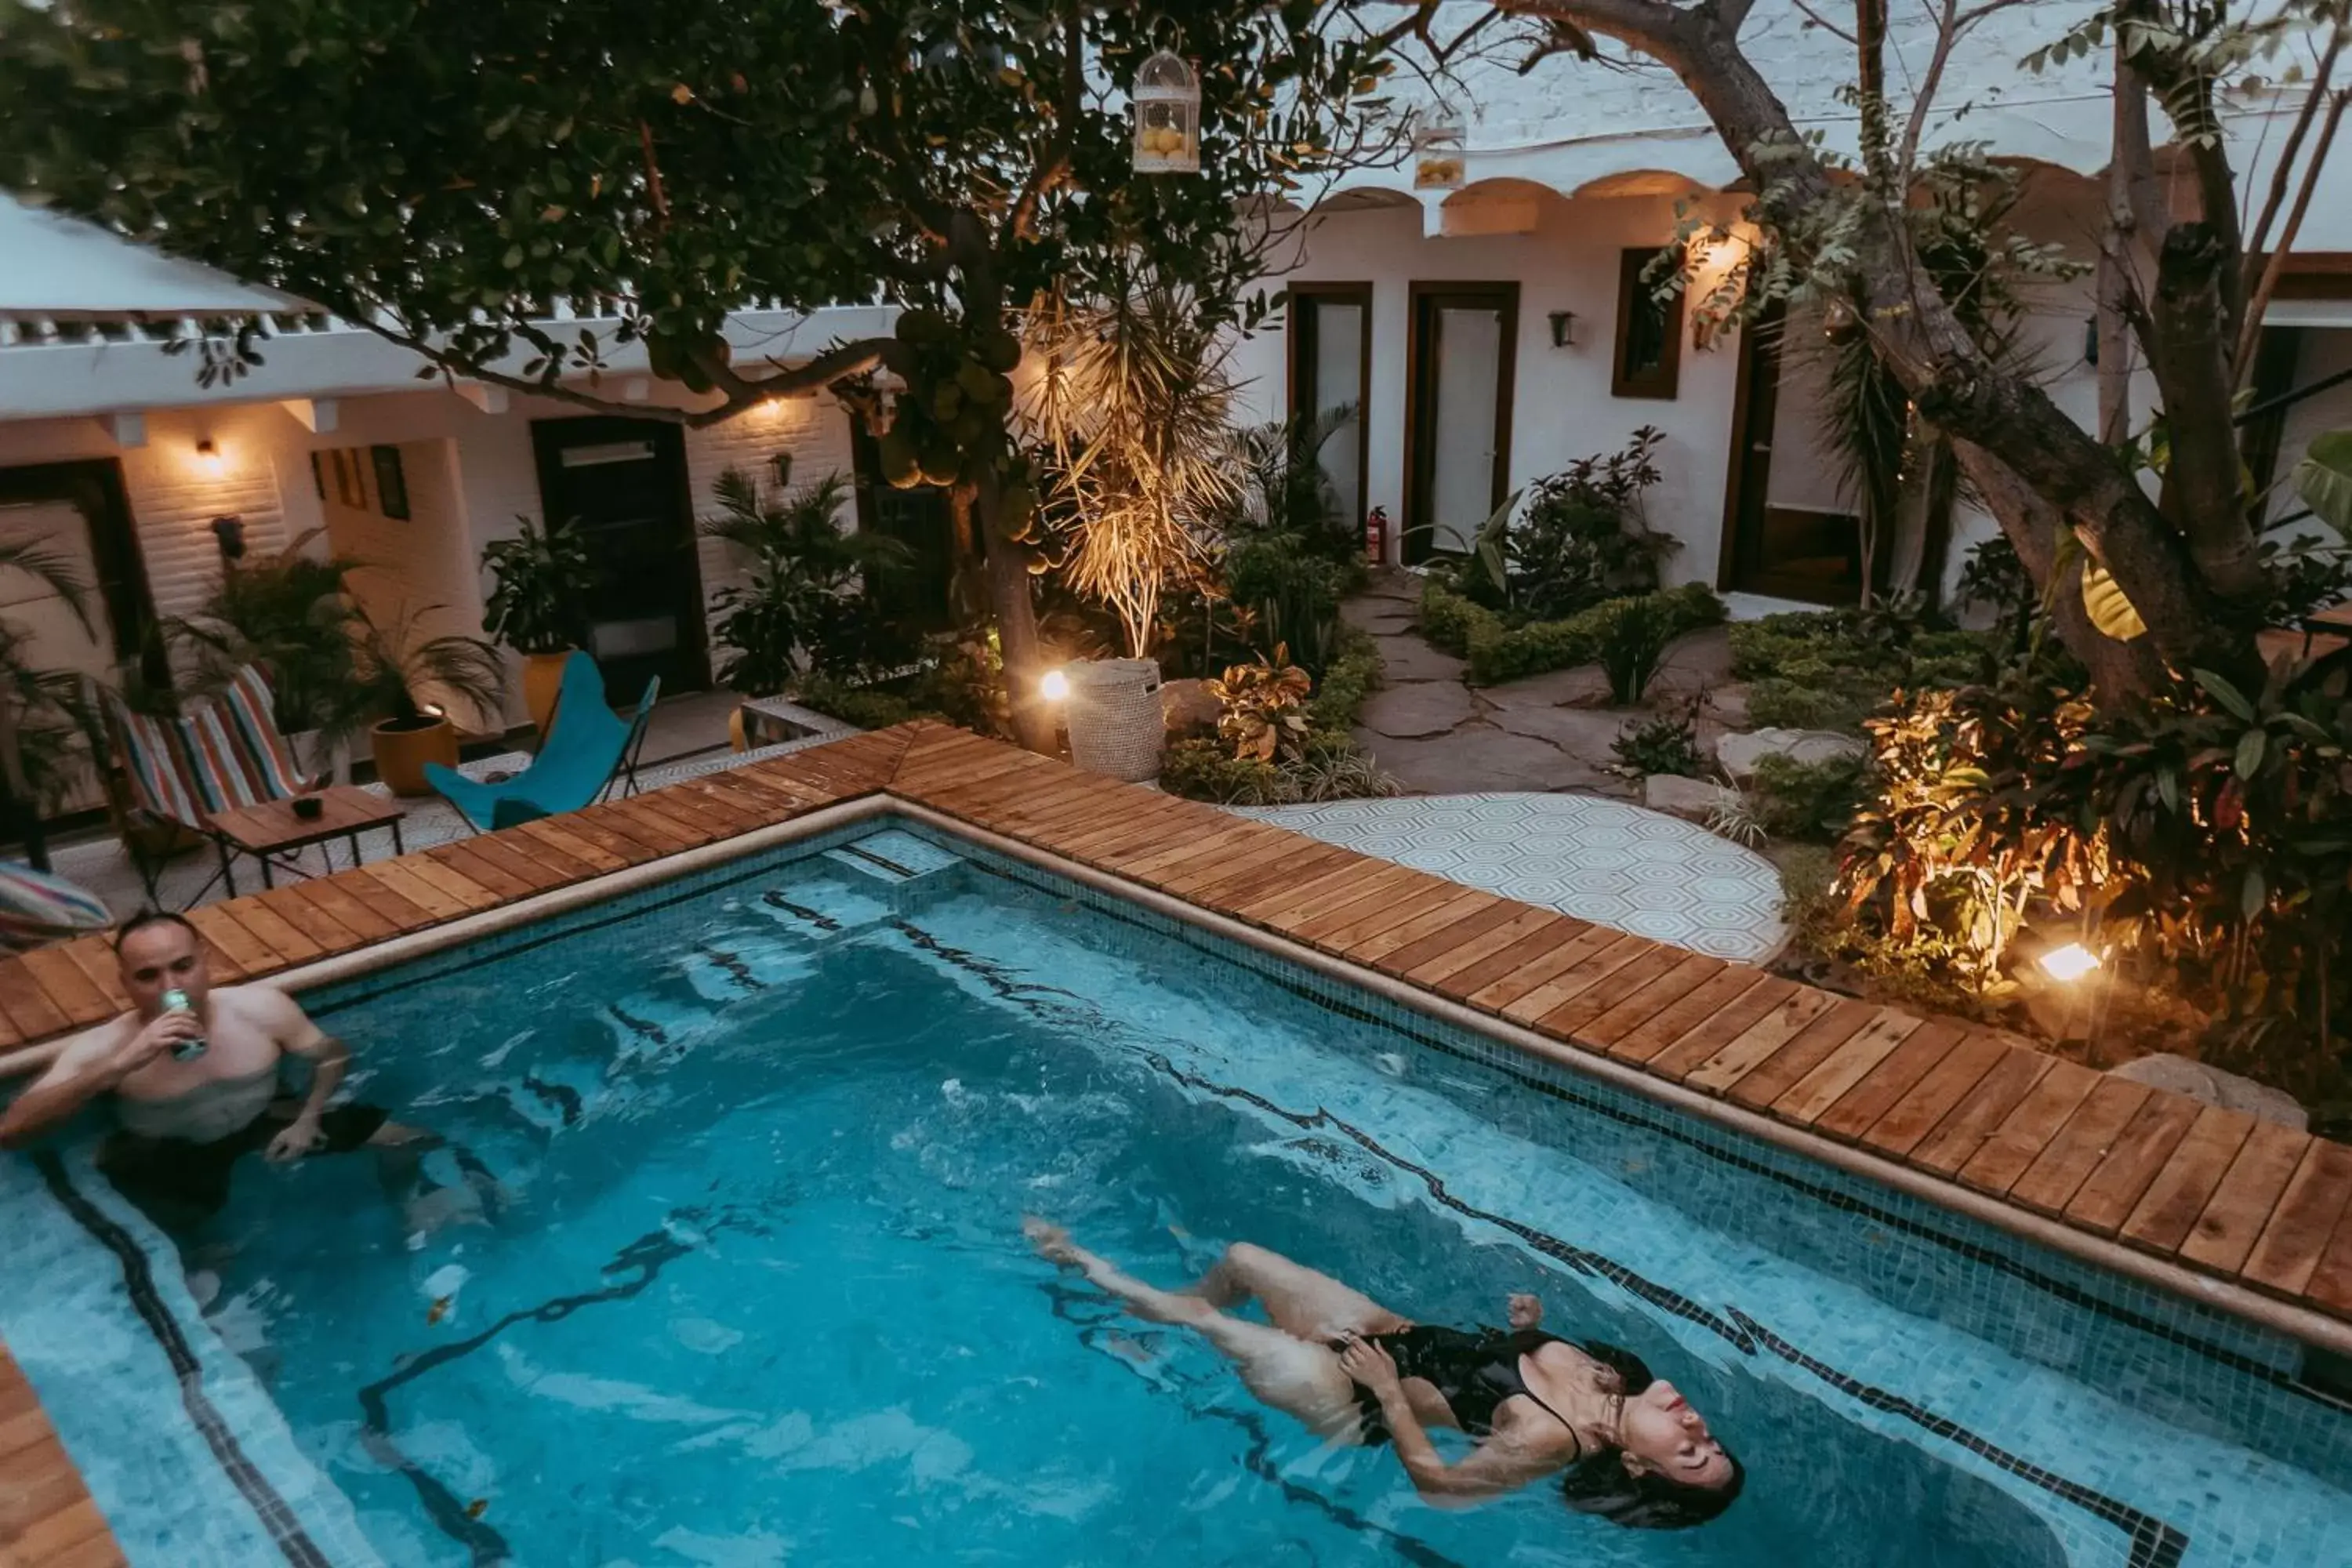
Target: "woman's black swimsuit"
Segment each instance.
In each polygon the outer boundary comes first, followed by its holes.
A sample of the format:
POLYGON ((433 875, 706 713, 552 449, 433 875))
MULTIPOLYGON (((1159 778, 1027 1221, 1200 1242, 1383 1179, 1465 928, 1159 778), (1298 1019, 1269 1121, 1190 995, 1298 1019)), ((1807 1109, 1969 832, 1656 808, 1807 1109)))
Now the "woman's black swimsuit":
MULTIPOLYGON (((1522 1357, 1548 1343, 1566 1343, 1621 1374, 1626 1394, 1636 1394, 1653 1380, 1645 1364, 1629 1352, 1603 1343, 1569 1341, 1538 1330, 1468 1331, 1434 1325, 1415 1325, 1398 1331, 1369 1337, 1390 1354, 1401 1376, 1423 1378, 1439 1391, 1465 1432, 1482 1436, 1493 1431, 1496 1410, 1508 1398, 1524 1394, 1574 1432, 1573 1424, 1529 1388, 1519 1369, 1522 1357)), ((1373 1446, 1389 1440, 1390 1433, 1374 1393, 1358 1384, 1358 1402, 1364 1414, 1363 1441, 1373 1446)))

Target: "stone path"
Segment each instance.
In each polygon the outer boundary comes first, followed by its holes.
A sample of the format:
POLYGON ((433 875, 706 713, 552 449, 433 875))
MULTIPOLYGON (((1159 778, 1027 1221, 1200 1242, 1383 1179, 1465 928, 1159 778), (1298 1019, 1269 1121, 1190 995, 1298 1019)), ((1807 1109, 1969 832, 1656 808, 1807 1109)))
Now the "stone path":
MULTIPOLYGON (((1407 573, 1380 573, 1364 594, 1341 607, 1346 620, 1373 635, 1383 660, 1385 686, 1366 702, 1354 738, 1411 793, 1437 795, 1501 791, 1571 792, 1624 799, 1638 795, 1634 782, 1612 771, 1612 742, 1638 710, 1609 709, 1606 679, 1595 667, 1552 672, 1509 684, 1473 689, 1464 683, 1465 662, 1430 646, 1415 629, 1421 580, 1407 573)), ((1728 639, 1719 627, 1685 637, 1672 647, 1653 686, 1654 693, 1702 691, 1728 680, 1728 639)), ((1703 711, 1696 726, 1703 752, 1722 727, 1703 711)))

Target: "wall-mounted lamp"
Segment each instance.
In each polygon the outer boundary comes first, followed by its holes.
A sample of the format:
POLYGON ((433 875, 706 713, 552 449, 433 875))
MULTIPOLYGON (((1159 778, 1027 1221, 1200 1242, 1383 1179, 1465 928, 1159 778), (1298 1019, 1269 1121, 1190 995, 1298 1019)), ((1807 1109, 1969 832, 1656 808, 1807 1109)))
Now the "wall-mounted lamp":
POLYGON ((215 442, 209 438, 197 440, 194 449, 197 466, 207 477, 219 478, 226 468, 225 458, 215 442))
POLYGON ((769 461, 776 484, 780 487, 790 487, 793 462, 793 454, 789 451, 779 451, 772 456, 769 461))
POLYGON ((1567 348, 1575 345, 1576 313, 1571 310, 1562 310, 1549 312, 1548 318, 1550 329, 1552 345, 1556 348, 1567 348))
POLYGON ((246 554, 243 520, 237 515, 223 515, 211 520, 210 526, 223 559, 227 562, 237 562, 246 554))
POLYGON ((2083 356, 2084 362, 2095 368, 2099 362, 2099 321, 2095 316, 2085 320, 2083 356))

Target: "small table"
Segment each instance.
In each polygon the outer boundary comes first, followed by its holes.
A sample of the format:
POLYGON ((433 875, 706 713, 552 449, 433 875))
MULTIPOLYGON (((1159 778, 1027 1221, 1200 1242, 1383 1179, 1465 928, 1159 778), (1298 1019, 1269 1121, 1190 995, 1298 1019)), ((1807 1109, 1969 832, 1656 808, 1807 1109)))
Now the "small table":
MULTIPOLYGON (((307 819, 295 814, 290 800, 273 801, 206 815, 205 821, 215 836, 227 896, 236 897, 232 848, 255 856, 260 862, 265 888, 274 887, 272 858, 341 837, 350 840, 354 868, 362 862, 359 834, 383 826, 391 828, 395 854, 404 853, 400 825, 406 813, 396 802, 348 785, 332 785, 304 797, 321 802, 320 816, 307 819)), ((310 875, 290 862, 284 868, 299 876, 310 875)))

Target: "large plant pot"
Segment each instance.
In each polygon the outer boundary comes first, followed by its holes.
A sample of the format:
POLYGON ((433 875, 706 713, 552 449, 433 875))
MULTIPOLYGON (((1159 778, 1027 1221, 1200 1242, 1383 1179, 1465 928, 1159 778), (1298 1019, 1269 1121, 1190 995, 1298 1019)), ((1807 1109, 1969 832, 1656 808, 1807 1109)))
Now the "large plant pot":
POLYGON ((445 716, 418 721, 385 721, 375 724, 371 731, 373 755, 379 779, 399 796, 423 796, 432 793, 422 770, 427 762, 455 768, 459 759, 457 731, 445 716))
POLYGON ((555 709, 564 667, 572 649, 550 653, 532 653, 524 655, 522 688, 528 715, 541 739, 548 733, 555 709))
POLYGON ((1071 757, 1077 767, 1127 782, 1147 782, 1159 776, 1166 729, 1160 696, 1160 672, 1156 661, 1145 659, 1108 659, 1072 664, 1064 669, 1068 684, 1066 712, 1071 757))

